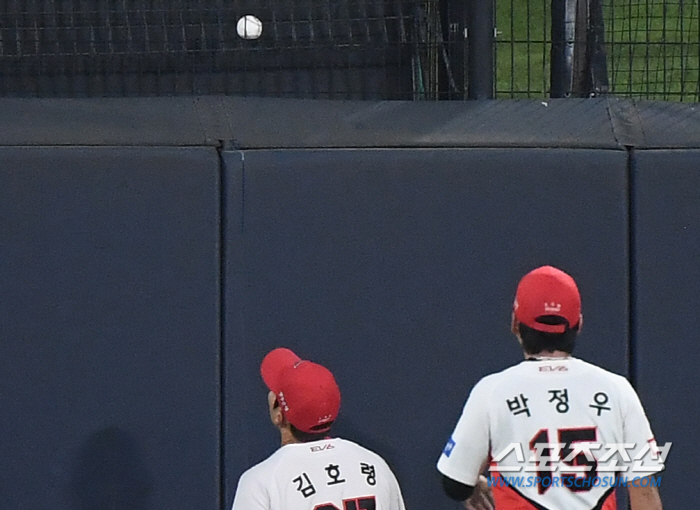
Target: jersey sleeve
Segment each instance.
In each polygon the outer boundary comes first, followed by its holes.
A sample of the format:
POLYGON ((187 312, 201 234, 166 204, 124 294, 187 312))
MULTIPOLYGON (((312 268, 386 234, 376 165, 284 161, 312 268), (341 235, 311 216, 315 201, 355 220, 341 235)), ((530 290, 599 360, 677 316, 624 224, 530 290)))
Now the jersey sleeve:
POLYGON ((263 484, 256 478, 254 470, 248 470, 240 477, 232 506, 232 510, 271 510, 269 496, 263 484))
POLYGON ((391 505, 389 510, 405 510, 405 506, 400 486, 396 477, 387 464, 387 475, 389 479, 390 502, 391 505))
POLYGON ((630 480, 655 474, 664 469, 664 462, 659 450, 648 420, 640 400, 635 390, 626 379, 622 378, 622 410, 624 443, 635 446, 627 452, 630 460, 624 463, 627 469, 624 476, 630 480))
POLYGON ((438 461, 437 470, 447 477, 466 485, 475 486, 479 477, 481 468, 488 458, 490 441, 488 405, 489 397, 489 386, 486 379, 482 379, 472 390, 463 409, 461 416, 438 461))

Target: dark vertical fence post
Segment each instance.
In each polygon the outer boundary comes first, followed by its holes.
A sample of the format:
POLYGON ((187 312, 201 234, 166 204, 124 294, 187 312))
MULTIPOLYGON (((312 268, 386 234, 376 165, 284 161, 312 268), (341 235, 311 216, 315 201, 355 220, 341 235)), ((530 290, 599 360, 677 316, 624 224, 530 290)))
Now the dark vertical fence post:
POLYGON ((567 37, 569 40, 568 48, 571 61, 571 83, 569 96, 574 97, 588 97, 590 92, 591 86, 589 60, 588 33, 589 11, 589 6, 590 0, 576 0, 573 11, 574 19, 567 15, 568 27, 568 32, 567 37))
POLYGON ((494 35, 495 15, 494 0, 469 0, 468 5, 468 94, 469 99, 490 99, 494 97, 494 35))
POLYGON ((571 75, 571 69, 567 65, 566 15, 567 11, 566 7, 568 0, 552 0, 551 7, 551 57, 550 80, 550 96, 553 98, 559 98, 566 97, 570 91, 571 75))
POLYGON ((605 32, 602 0, 589 0, 589 18, 588 41, 588 50, 591 85, 590 93, 594 95, 602 95, 607 93, 609 88, 605 39, 605 32))
POLYGON ((447 51, 449 56, 444 74, 440 80, 443 89, 446 93, 446 98, 463 100, 467 99, 466 72, 467 16, 464 0, 447 0, 443 4, 443 26, 447 28, 446 39, 448 43, 447 51))
POLYGON ((551 53, 550 95, 554 98, 571 97, 586 97, 594 93, 607 90, 607 77, 603 41, 604 35, 602 31, 602 6, 598 0, 552 0, 551 7, 552 16, 551 33, 551 53))

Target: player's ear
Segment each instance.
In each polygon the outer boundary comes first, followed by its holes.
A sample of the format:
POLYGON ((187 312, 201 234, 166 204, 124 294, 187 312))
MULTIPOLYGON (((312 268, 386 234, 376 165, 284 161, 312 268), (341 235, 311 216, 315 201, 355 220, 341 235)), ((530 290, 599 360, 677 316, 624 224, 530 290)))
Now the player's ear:
POLYGON ((272 411, 270 416, 272 422, 276 427, 280 428, 284 426, 285 422, 286 421, 282 412, 280 408, 279 407, 272 411))
POLYGON ((583 315, 581 314, 580 313, 579 320, 577 328, 577 332, 580 333, 582 329, 583 321, 583 315))
POLYGON ((517 321, 517 320, 514 313, 512 313, 511 318, 511 331, 518 339, 520 341, 519 321, 517 321))
POLYGON ((282 411, 277 398, 275 394, 271 390, 268 394, 268 403, 270 418, 271 421, 274 425, 279 427, 282 423, 284 419, 282 411))

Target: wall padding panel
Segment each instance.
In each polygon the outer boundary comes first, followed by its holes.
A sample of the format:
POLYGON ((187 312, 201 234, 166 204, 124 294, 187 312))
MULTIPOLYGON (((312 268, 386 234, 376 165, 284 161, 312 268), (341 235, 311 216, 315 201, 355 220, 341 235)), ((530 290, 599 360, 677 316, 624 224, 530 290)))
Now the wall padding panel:
POLYGON ((700 487, 687 483, 687 477, 700 453, 695 437, 700 408, 700 402, 696 390, 698 383, 698 362, 697 347, 700 318, 698 307, 700 300, 700 151, 695 150, 655 151, 636 151, 635 156, 635 232, 634 255, 636 262, 635 278, 632 283, 634 302, 634 358, 638 390, 659 444, 673 442, 661 482, 661 492, 665 508, 686 508, 689 502, 700 500, 700 487))
POLYGON ((586 320, 577 354, 621 374, 626 372, 627 328, 627 163, 625 151, 537 149, 390 149, 384 150, 277 150, 224 153, 229 178, 227 244, 237 270, 227 276, 226 424, 227 440, 226 500, 230 503, 240 472, 273 452, 279 441, 266 412, 266 390, 257 371, 263 355, 276 346, 286 346, 333 369, 343 393, 343 405, 334 433, 361 443, 384 455, 397 472, 409 508, 449 509, 455 506, 442 495, 435 464, 471 387, 480 377, 519 361, 523 356, 509 331, 512 302, 519 277, 538 265, 553 264, 571 272, 580 283, 586 320))
POLYGON ((200 148, 26 148, 0 148, 0 321, 3 330, 0 345, 0 408, 1 507, 11 509, 58 510, 217 508, 219 500, 219 249, 219 161, 215 150, 200 148))

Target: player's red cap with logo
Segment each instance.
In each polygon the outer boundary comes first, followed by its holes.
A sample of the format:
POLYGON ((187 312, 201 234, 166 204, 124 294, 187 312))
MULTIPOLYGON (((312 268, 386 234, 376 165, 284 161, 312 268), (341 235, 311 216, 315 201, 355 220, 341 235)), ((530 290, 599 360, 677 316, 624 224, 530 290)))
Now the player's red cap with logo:
POLYGON ((564 332, 567 326, 572 327, 579 323, 581 318, 581 301, 578 288, 573 278, 565 272, 551 266, 542 266, 526 274, 519 283, 514 304, 514 314, 518 321, 534 329, 545 332, 558 333, 564 332))
POLYGON ((340 391, 333 375, 327 368, 307 360, 303 360, 288 348, 277 348, 266 355, 261 364, 261 375, 266 385, 276 396, 286 419, 299 430, 310 433, 318 433, 327 432, 338 415, 340 404, 340 391))

